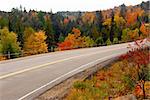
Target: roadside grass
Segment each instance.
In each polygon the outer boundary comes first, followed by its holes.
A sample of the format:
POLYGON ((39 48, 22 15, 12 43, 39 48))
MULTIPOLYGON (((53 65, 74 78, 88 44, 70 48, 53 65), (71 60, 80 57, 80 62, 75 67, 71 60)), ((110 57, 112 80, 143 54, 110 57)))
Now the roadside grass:
POLYGON ((133 49, 126 54, 121 57, 120 58, 120 59, 109 66, 102 69, 98 71, 93 75, 89 78, 83 81, 79 81, 75 82, 71 90, 69 91, 67 96, 66 97, 67 100, 107 100, 111 98, 116 98, 122 96, 124 96, 130 94, 134 94, 139 100, 142 99, 147 98, 147 96, 148 96, 150 92, 149 89, 145 90, 143 89, 147 88, 145 86, 145 82, 146 84, 150 82, 150 64, 149 59, 150 55, 149 52, 149 48, 145 47, 147 48, 141 49, 142 48, 137 49, 133 49))
POLYGON ((78 81, 74 83, 73 87, 70 91, 67 97, 67 100, 92 100, 105 99, 117 97, 123 95, 124 95, 132 93, 133 90, 136 83, 137 78, 134 77, 134 80, 132 80, 129 78, 135 76, 132 74, 137 74, 135 69, 133 67, 131 63, 131 65, 127 64, 127 61, 119 61, 113 64, 109 67, 104 69, 102 69, 99 71, 94 75, 93 75, 91 79, 87 79, 84 81, 78 81), (133 73, 130 73, 131 72, 133 73))

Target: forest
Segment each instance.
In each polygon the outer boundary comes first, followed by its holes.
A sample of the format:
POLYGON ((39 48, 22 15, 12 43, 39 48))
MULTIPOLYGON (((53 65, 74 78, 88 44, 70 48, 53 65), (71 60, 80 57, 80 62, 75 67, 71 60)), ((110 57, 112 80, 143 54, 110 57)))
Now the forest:
POLYGON ((0 60, 11 58, 17 58, 15 57, 25 56, 44 53, 49 52, 72 49, 90 47, 102 46, 115 44, 133 41, 139 39, 148 38, 150 31, 150 26, 149 21, 150 17, 149 10, 149 1, 143 2, 141 4, 133 6, 127 6, 123 4, 118 7, 114 7, 113 9, 102 10, 91 12, 68 12, 70 11, 53 13, 52 11, 48 12, 39 11, 31 10, 27 12, 26 9, 21 6, 18 8, 13 8, 10 12, 0 11, 0 60))

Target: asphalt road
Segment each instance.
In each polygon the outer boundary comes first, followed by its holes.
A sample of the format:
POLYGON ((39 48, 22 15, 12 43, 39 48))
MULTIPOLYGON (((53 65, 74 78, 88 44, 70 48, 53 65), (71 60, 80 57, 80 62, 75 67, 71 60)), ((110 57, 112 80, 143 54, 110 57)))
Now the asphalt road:
POLYGON ((127 52, 128 48, 127 50, 128 43, 124 43, 126 44, 120 44, 111 46, 97 47, 93 48, 89 48, 74 50, 63 51, 44 54, 27 57, 21 58, 5 61, 1 61, 0 64, 0 100, 30 100, 49 88, 52 87, 62 81, 66 79, 74 74, 84 70, 94 65, 106 60, 127 52))

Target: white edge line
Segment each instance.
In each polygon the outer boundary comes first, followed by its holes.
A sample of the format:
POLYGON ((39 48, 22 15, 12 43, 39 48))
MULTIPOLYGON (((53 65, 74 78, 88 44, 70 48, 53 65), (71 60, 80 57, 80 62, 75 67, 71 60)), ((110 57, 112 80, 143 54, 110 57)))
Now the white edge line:
POLYGON ((79 67, 65 74, 64 74, 61 76, 55 79, 40 87, 30 92, 18 99, 18 100, 22 100, 34 93, 47 86, 53 83, 54 82, 55 82, 60 79, 70 74, 71 73, 75 72, 76 71, 80 71, 78 70, 84 68, 84 67, 96 62, 103 59, 108 59, 110 57, 114 57, 119 54, 122 54, 120 53, 116 54, 113 54, 109 56, 104 57, 91 62, 86 64, 82 65, 79 67))

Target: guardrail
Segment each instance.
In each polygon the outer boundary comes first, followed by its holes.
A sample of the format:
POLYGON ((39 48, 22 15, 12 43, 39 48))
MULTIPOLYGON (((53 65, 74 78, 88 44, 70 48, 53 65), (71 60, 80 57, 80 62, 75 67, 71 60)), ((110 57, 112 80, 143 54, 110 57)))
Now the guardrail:
MULTIPOLYGON (((67 50, 76 49, 83 48, 87 48, 96 47, 105 46, 108 44, 99 44, 98 46, 98 44, 90 46, 85 46, 85 44, 82 45, 84 46, 80 46, 70 47, 71 46, 67 47, 68 46, 61 47, 61 50, 60 50, 56 47, 50 47, 52 48, 47 50, 50 52, 60 51, 67 50)), ((28 56, 26 55, 27 53, 22 50, 21 52, 17 53, 10 53, 8 50, 8 52, 4 54, 0 53, 0 58, 1 56, 6 58, 9 59, 14 58, 28 56), (12 57, 13 56, 15 57, 12 57)), ((144 43, 147 42, 147 45, 150 46, 150 43, 146 41, 149 39, 145 38, 147 39, 143 39, 144 43)), ((116 44, 125 43, 120 41, 118 43, 114 43, 116 44)), ((139 39, 138 41, 140 41, 139 39)), ((31 53, 31 55, 32 55, 32 54, 31 53)))
MULTIPOLYGON (((64 46, 66 47, 61 47, 62 50, 60 50, 57 48, 52 47, 52 48, 47 50, 50 52, 60 51, 67 50, 75 49, 84 48, 89 48, 94 47, 105 46, 103 45, 93 45, 91 46, 86 46, 82 47, 82 46, 68 47, 64 46)), ((22 57, 26 56, 27 53, 22 50, 21 52, 17 53, 10 53, 9 51, 6 53, 5 54, 1 53, 0 52, 0 57, 6 57, 7 59, 11 59, 13 55, 15 59, 17 57, 22 57)))

